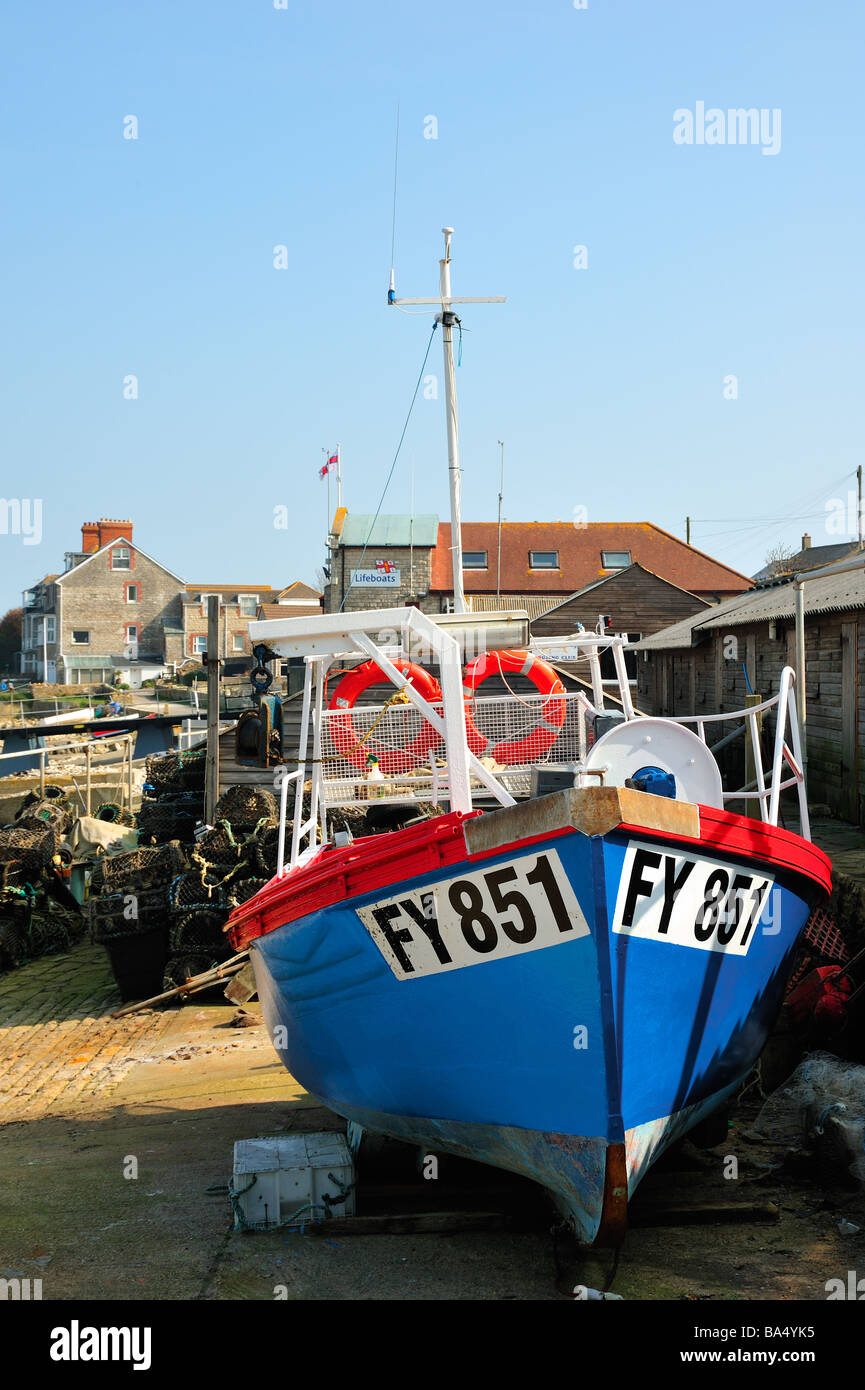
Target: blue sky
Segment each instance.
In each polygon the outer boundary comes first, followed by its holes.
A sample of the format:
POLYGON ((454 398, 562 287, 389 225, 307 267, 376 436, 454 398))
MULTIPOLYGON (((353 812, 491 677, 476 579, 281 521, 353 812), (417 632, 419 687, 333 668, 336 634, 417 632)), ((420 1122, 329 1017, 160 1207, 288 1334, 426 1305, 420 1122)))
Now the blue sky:
MULTIPOLYGON (((353 512, 376 510, 427 343, 430 321, 388 310, 395 114, 401 108, 395 257, 398 295, 434 293, 444 224, 454 225, 454 292, 508 295, 507 305, 466 308, 459 386, 465 520, 495 518, 500 438, 506 442, 505 516, 512 521, 568 519, 583 505, 590 520, 652 520, 681 536, 689 513, 694 544, 751 573, 775 540, 827 542, 826 503, 846 495, 862 457, 863 212, 861 74, 865 66, 865 11, 858 1, 732 0, 721 7, 690 0, 538 0, 441 0, 437 5, 349 0, 224 0, 48 3, 5 9, 0 134, 5 213, 1 226, 3 496, 43 499, 42 543, 0 534, 4 607, 76 546, 82 520, 132 516, 140 545, 191 582, 311 582, 323 558, 327 486, 317 478, 322 446, 343 445, 345 502, 353 512), (705 106, 781 109, 781 147, 674 144, 674 110, 705 106), (274 246, 288 247, 290 269, 274 269, 274 246), (138 117, 138 140, 123 139, 125 116, 138 117), (277 506, 289 507, 290 529, 273 528, 277 506), (588 269, 574 269, 574 246, 588 247, 588 269), (138 400, 122 396, 127 375, 138 376, 138 400), (727 376, 738 378, 738 399, 723 398, 727 376), (439 138, 423 138, 431 114, 439 138)), ((416 511, 447 513, 447 469, 443 402, 419 398, 383 510, 408 511, 412 466, 416 511)), ((442 379, 437 333, 428 369, 442 379)))

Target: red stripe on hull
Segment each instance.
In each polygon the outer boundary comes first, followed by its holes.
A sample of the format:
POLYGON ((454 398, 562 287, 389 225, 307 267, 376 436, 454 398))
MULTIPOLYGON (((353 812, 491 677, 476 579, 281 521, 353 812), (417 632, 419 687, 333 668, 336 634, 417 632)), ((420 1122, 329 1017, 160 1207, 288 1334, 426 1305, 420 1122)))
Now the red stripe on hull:
MULTIPOLYGON (((462 826, 470 817, 456 811, 389 834, 361 838, 346 848, 323 847, 311 862, 280 880, 274 879, 251 900, 233 912, 226 929, 236 950, 285 924, 342 901, 468 861, 462 826)), ((831 891, 831 862, 821 849, 791 832, 715 808, 700 806, 700 838, 696 838, 624 823, 616 829, 645 838, 655 838, 748 860, 806 877, 828 895, 831 891)), ((567 826, 556 831, 518 840, 470 858, 472 863, 571 833, 567 826)))

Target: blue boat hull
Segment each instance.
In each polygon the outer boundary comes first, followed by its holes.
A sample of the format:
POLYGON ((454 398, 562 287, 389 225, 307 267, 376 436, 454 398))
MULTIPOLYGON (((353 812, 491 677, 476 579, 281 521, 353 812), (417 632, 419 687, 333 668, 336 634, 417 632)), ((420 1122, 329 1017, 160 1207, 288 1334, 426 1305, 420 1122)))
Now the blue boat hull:
MULTIPOLYGON (((385 886, 351 893, 289 920, 271 915, 271 924, 250 943, 264 1017, 282 1061, 307 1090, 350 1121, 435 1150, 452 1152, 526 1175, 548 1188, 582 1242, 616 1238, 622 1232, 628 1197, 659 1152, 731 1096, 751 1069, 778 1014, 794 948, 818 891, 813 880, 701 842, 618 825, 599 835, 561 826, 549 835, 509 836, 491 851, 463 853, 459 860, 402 878, 396 854, 385 886), (726 911, 712 924, 717 885, 731 886, 726 911)), ((283 880, 284 904, 292 903, 291 877, 283 880)))

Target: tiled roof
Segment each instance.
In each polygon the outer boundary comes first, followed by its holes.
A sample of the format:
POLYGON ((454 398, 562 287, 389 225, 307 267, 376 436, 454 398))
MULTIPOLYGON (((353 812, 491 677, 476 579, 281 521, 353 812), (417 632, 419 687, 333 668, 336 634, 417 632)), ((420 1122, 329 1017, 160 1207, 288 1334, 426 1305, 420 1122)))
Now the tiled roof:
POLYGON ((298 602, 305 601, 314 602, 321 599, 321 592, 301 581, 295 581, 279 591, 278 596, 280 601, 298 602))
MULTIPOLYGON (((590 523, 582 528, 566 522, 503 523, 502 533, 501 592, 524 594, 539 593, 567 596, 616 571, 602 568, 601 551, 626 551, 652 573, 692 593, 741 593, 751 586, 750 579, 650 523, 590 523), (528 553, 532 550, 557 550, 559 570, 530 570, 528 553)), ((462 523, 463 550, 487 551, 488 570, 464 570, 464 583, 467 589, 495 593, 497 585, 497 523, 462 523)), ((431 586, 432 591, 452 592, 449 524, 439 525, 438 543, 433 554, 431 586)))

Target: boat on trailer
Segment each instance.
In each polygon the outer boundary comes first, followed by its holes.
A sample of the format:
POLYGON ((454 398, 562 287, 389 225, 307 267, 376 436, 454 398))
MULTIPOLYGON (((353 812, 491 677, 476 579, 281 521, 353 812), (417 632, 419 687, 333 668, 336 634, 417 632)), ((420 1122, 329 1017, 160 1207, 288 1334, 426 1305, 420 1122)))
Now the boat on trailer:
POLYGON ((264 1017, 285 1066, 312 1094, 357 1126, 522 1173, 547 1187, 582 1243, 615 1241, 625 1229, 628 1198, 662 1150, 732 1096, 754 1066, 779 1010, 796 943, 812 909, 830 890, 830 862, 809 838, 791 668, 785 669, 777 695, 743 712, 685 720, 652 718, 634 712, 622 655, 626 638, 574 634, 567 651, 590 669, 592 691, 480 696, 463 688, 464 653, 484 642, 484 628, 515 633, 523 666, 544 665, 549 643, 527 641, 524 613, 434 616, 403 608, 257 623, 252 637, 277 653, 306 661, 301 751, 312 728, 312 760, 282 777, 279 872, 228 921, 234 948, 250 947, 264 1017), (707 739, 724 722, 740 723, 753 751, 758 819, 726 810, 744 791, 726 791, 707 739), (337 688, 325 698, 330 667, 371 660, 401 698, 372 706, 346 705, 337 688), (360 837, 340 828, 340 808, 367 803, 409 817, 399 828, 360 837), (493 749, 545 747, 536 759, 506 762, 472 753, 467 728, 483 731, 493 749), (566 766, 573 786, 532 796, 532 770, 566 766), (411 670, 421 652, 439 674, 441 699, 419 693, 411 670), (780 795, 797 788, 802 835, 778 827, 780 795), (612 709, 598 658, 605 647, 615 653, 618 699, 612 709), (771 765, 765 769, 760 728, 774 724, 771 765), (285 846, 289 786, 296 794, 291 845, 285 846), (375 750, 382 779, 371 782, 361 763, 375 750), (414 767, 395 756, 416 749, 414 767))
POLYGON ((235 949, 249 947, 265 1020, 286 1068, 310 1093, 348 1120, 355 1139, 366 1129, 524 1174, 548 1189, 581 1243, 615 1243, 625 1231, 629 1198, 656 1156, 734 1094, 756 1062, 779 1010, 796 943, 813 908, 831 891, 830 862, 810 840, 792 670, 785 668, 777 695, 738 713, 661 720, 634 711, 621 637, 580 632, 565 640, 531 640, 526 612, 469 613, 462 585, 459 460, 452 341, 456 304, 498 301, 454 298, 450 282, 450 228, 435 299, 397 300, 391 279, 390 304, 438 305, 443 340, 455 612, 436 616, 408 607, 251 623, 249 636, 266 652, 305 661, 299 766, 281 773, 278 873, 226 925, 235 949), (725 791, 714 752, 744 733, 754 774, 744 787, 725 791), (781 793, 797 790, 801 834, 778 826, 781 793), (345 807, 360 807, 382 832, 358 837, 344 827, 345 807), (567 691, 550 662, 559 658, 587 677, 579 689, 567 691), (396 689, 384 703, 358 703, 382 679, 396 689), (605 650, 615 673, 615 697, 601 670, 605 650), (289 788, 294 787, 291 843, 286 845, 289 788), (758 809, 755 817, 726 809, 736 801, 758 809))

